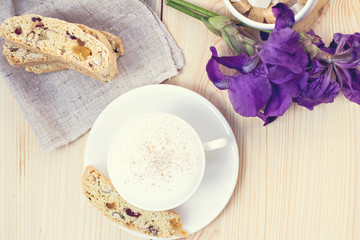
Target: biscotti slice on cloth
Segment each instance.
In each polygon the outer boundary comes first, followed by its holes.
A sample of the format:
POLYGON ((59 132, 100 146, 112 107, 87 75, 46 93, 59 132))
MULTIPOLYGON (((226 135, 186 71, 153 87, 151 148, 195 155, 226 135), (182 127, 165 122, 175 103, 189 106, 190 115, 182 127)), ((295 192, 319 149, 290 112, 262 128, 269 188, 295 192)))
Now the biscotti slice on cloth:
POLYGON ((74 24, 80 28, 86 33, 91 35, 102 42, 111 50, 113 51, 111 52, 117 56, 115 57, 123 56, 125 53, 124 47, 121 38, 110 33, 105 31, 96 30, 86 26, 82 24, 74 24))
POLYGON ((56 62, 54 63, 46 63, 38 65, 29 65, 25 67, 25 70, 28 72, 32 72, 37 74, 41 74, 57 72, 59 71, 71 69, 82 73, 91 77, 95 78, 97 77, 93 74, 89 72, 87 72, 82 69, 75 67, 72 65, 68 63, 64 62, 56 62))
POLYGON ((58 19, 45 17, 33 14, 26 14, 28 15, 17 16, 6 19, 0 26, 0 35, 8 41, 20 47, 31 50, 35 52, 41 53, 57 61, 67 63, 75 67, 73 69, 81 69, 83 73, 93 76, 99 80, 106 82, 114 80, 118 74, 116 61, 116 57, 105 44, 91 35, 86 33, 79 27, 74 24, 63 21, 58 19))
MULTIPOLYGON (((65 63, 59 62, 54 62, 50 61, 50 63, 44 63, 36 65, 30 65, 29 65, 25 67, 26 71, 31 72, 33 72, 37 74, 44 74, 49 73, 56 72, 69 69, 73 69, 77 71, 82 72, 83 71, 81 69, 77 69, 72 66, 65 63)), ((113 48, 114 54, 115 52, 118 58, 120 54, 124 53, 122 45, 115 41, 111 41, 110 43, 113 48), (116 53, 116 50, 120 50, 118 51, 116 53)), ((95 77, 93 76, 88 74, 83 72, 83 73, 88 75, 92 77, 95 77)), ((109 34, 113 37, 115 35, 109 34)), ((34 63, 38 62, 36 60, 34 63)), ((119 37, 120 41, 122 40, 119 37)), ((115 40, 117 39, 113 39, 111 40, 115 40)), ((31 64, 31 62, 27 63, 31 64)))
POLYGON ((115 58, 116 56, 116 54, 112 51, 112 47, 107 38, 103 34, 96 30, 81 24, 74 24, 78 27, 85 33, 90 35, 98 40, 102 43, 109 49, 111 54, 115 54, 115 58))
POLYGON ((5 42, 3 48, 3 53, 11 65, 21 67, 30 65, 35 64, 43 64, 45 63, 58 62, 50 57, 46 56, 41 53, 35 52, 34 51, 23 48, 8 42, 5 42))
POLYGON ((126 53, 125 52, 124 46, 122 40, 119 36, 117 36, 105 31, 98 31, 105 36, 110 43, 113 51, 116 55, 117 57, 122 56, 126 53))
POLYGON ((60 63, 43 63, 45 64, 35 65, 30 65, 25 67, 25 70, 28 72, 33 72, 37 74, 41 74, 48 73, 56 72, 64 70, 67 70, 68 68, 60 63))
MULTIPOLYGON (((19 47, 6 41, 3 47, 3 52, 7 59, 10 64, 16 66, 26 66, 26 71, 31 72, 38 74, 42 74, 55 72, 68 69, 68 68, 72 69, 74 67, 70 65, 66 66, 66 64, 59 62, 40 53, 34 52, 30 50, 19 47)), ((110 33, 103 31, 97 31, 95 30, 80 24, 75 24, 78 26, 86 33, 90 34, 105 43, 110 48, 117 58, 124 55, 125 51, 121 38, 110 33)), ((81 69, 74 69, 75 70, 82 72, 81 69)), ((90 75, 92 77, 96 77, 91 75, 90 75)))
MULTIPOLYGON (((19 47, 9 42, 5 42, 3 49, 3 53, 7 59, 10 64, 14 66, 20 66, 20 67, 24 66, 46 64, 48 67, 51 62, 59 62, 43 54, 19 47)), ((119 37, 104 31, 97 31, 95 30, 80 24, 75 24, 78 26, 86 33, 90 34, 96 38, 104 43, 107 47, 111 49, 113 53, 116 57, 123 56, 125 52, 123 44, 121 38, 119 37)), ((60 71, 56 69, 62 69, 57 67, 60 64, 54 64, 53 71, 48 72, 53 72, 60 71)), ((45 67, 40 67, 41 69, 45 69, 45 67)), ((33 69, 38 69, 37 67, 33 69)))
POLYGON ((186 237, 188 234, 182 227, 180 216, 171 211, 146 211, 133 206, 124 200, 116 191, 109 179, 108 179, 98 171, 92 167, 88 166, 85 170, 82 181, 82 189, 84 194, 91 204, 99 210, 106 216, 118 224, 131 230, 139 232, 148 235, 163 238, 168 238, 175 236, 186 237))
MULTIPOLYGON (((26 67, 26 71, 31 72, 38 74, 50 73, 68 69, 65 64, 56 62, 58 63, 44 63, 37 65, 33 65, 26 67)), ((124 46, 120 37, 114 35, 110 33, 103 31, 97 31, 104 35, 109 42, 111 46, 111 48, 116 57, 123 56, 125 53, 124 46)), ((34 61, 31 61, 31 57, 29 58, 28 59, 28 64, 32 64, 37 63, 39 59, 34 59, 34 61)), ((15 59, 15 60, 20 61, 20 59, 15 59)), ((12 61, 15 61, 13 57, 12 61)), ((81 72, 82 71, 78 69, 78 71, 80 71, 81 72)), ((22 56, 20 55, 15 55, 18 56, 22 56)))
MULTIPOLYGON (((81 69, 74 69, 74 67, 70 65, 65 64, 52 59, 42 54, 25 49, 8 42, 5 42, 3 49, 3 52, 7 59, 10 64, 16 66, 26 66, 26 71, 31 72, 38 74, 42 74, 55 72, 68 69, 73 69, 82 72, 81 69)), ((116 57, 123 56, 125 52, 123 44, 121 38, 119 37, 104 31, 97 31, 95 30, 80 24, 77 24, 83 31, 106 43, 116 57)), ((85 72, 82 73, 90 75, 85 72)), ((89 76, 97 78, 91 75, 89 76)))

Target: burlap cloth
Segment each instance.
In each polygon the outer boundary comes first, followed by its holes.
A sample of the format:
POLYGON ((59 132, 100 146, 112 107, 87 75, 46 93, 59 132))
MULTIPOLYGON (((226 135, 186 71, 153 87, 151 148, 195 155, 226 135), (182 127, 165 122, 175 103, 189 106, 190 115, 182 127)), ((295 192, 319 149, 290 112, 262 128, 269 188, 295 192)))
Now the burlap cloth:
MULTIPOLYGON (((52 151, 75 140, 90 129, 100 113, 109 103, 124 92, 140 86, 159 83, 177 74, 178 70, 183 67, 184 61, 180 50, 158 17, 144 2, 137 0, 109 0, 105 1, 87 0, 54 0, 50 1, 22 0, 2 0, 0 4, 0 21, 12 16, 33 13, 50 17, 54 17, 71 22, 84 24, 95 29, 104 30, 119 36, 123 39, 126 54, 118 59, 119 75, 115 81, 106 84, 77 72, 70 70, 40 75, 26 72, 23 68, 14 67, 9 64, 4 56, 0 53, 0 74, 7 84, 19 104, 45 152, 52 151)), ((1 46, 5 43, 2 37, 0 41, 1 46)))

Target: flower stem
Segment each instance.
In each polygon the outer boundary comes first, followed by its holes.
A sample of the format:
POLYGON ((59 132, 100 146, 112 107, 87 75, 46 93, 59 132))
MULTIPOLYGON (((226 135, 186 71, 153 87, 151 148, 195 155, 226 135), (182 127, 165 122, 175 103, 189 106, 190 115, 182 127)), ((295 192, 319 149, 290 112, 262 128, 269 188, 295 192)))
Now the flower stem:
POLYGON ((185 8, 192 10, 196 12, 204 15, 208 17, 214 16, 218 16, 219 15, 215 13, 207 10, 205 9, 190 3, 182 0, 166 0, 166 4, 170 6, 172 6, 169 4, 176 4, 185 8))
POLYGON ((201 20, 201 19, 203 16, 184 7, 173 3, 174 2, 166 1, 166 4, 169 6, 182 12, 199 20, 201 20))
MULTIPOLYGON (((219 15, 215 13, 195 5, 185 1, 181 0, 165 0, 165 1, 167 5, 176 9, 199 20, 203 17, 210 17, 219 16, 219 15)), ((234 21, 235 24, 239 26, 245 27, 257 30, 260 30, 239 21, 234 21)), ((268 33, 271 33, 271 31, 265 30, 261 30, 268 33)))

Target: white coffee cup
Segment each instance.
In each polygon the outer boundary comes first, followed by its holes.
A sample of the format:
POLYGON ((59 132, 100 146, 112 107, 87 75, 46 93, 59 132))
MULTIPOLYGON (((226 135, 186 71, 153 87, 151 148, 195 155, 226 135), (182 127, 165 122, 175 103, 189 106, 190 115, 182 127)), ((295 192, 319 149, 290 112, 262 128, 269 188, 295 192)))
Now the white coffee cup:
POLYGON ((123 125, 116 135, 113 139, 109 149, 107 163, 110 179, 115 188, 122 197, 134 206, 147 210, 158 211, 171 209, 180 205, 192 196, 199 186, 203 177, 205 168, 205 152, 214 150, 228 146, 228 139, 225 137, 210 142, 202 143, 196 131, 186 122, 182 119, 172 114, 160 112, 153 112, 141 116, 123 125))

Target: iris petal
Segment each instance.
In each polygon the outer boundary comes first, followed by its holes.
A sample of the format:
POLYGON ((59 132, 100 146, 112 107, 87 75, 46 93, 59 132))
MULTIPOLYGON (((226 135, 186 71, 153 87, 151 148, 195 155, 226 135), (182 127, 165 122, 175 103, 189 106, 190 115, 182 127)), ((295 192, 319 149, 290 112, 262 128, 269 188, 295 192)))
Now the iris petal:
POLYGON ((282 3, 277 3, 272 9, 273 13, 276 18, 275 27, 275 29, 282 29, 290 27, 291 28, 295 23, 295 19, 293 11, 286 5, 282 3))
POLYGON ((340 86, 336 80, 332 72, 332 69, 327 69, 324 67, 320 72, 316 72, 320 69, 315 67, 314 70, 309 73, 310 75, 309 79, 306 85, 302 89, 301 95, 294 100, 299 104, 297 105, 303 106, 311 110, 316 106, 322 103, 330 103, 334 101, 335 97, 339 94, 340 90, 340 86))
POLYGON ((264 112, 266 116, 272 116, 270 117, 278 116, 282 116, 290 106, 292 102, 292 98, 290 94, 284 88, 280 86, 275 84, 271 84, 272 86, 272 94, 270 99, 266 107, 264 112))
POLYGON ((342 89, 345 97, 349 100, 358 104, 360 104, 360 71, 357 69, 346 69, 342 68, 344 69, 338 69, 338 73, 340 73, 342 79, 343 85, 342 89))
POLYGON ((270 83, 265 76, 261 75, 256 71, 250 74, 244 74, 240 73, 236 76, 230 78, 228 91, 230 100, 232 104, 235 111, 241 115, 247 117, 256 117, 259 111, 268 101, 271 95, 271 87, 270 83))
POLYGON ((215 59, 218 55, 217 51, 215 47, 211 47, 212 55, 212 56, 208 62, 206 68, 207 73, 209 78, 214 85, 218 88, 222 90, 224 90, 228 88, 229 76, 226 75, 221 72, 219 64, 215 59))
POLYGON ((254 70, 257 66, 259 62, 259 57, 256 55, 250 57, 244 54, 239 54, 241 55, 233 56, 218 57, 214 56, 213 58, 220 64, 232 69, 235 69, 242 73, 248 73, 254 70))
POLYGON ((261 60, 266 64, 274 65, 278 65, 288 69, 294 73, 300 74, 304 72, 308 61, 308 58, 301 45, 299 41, 300 37, 298 33, 290 28, 280 30, 276 30, 271 33, 269 39, 263 45, 263 49, 259 53, 261 60))

